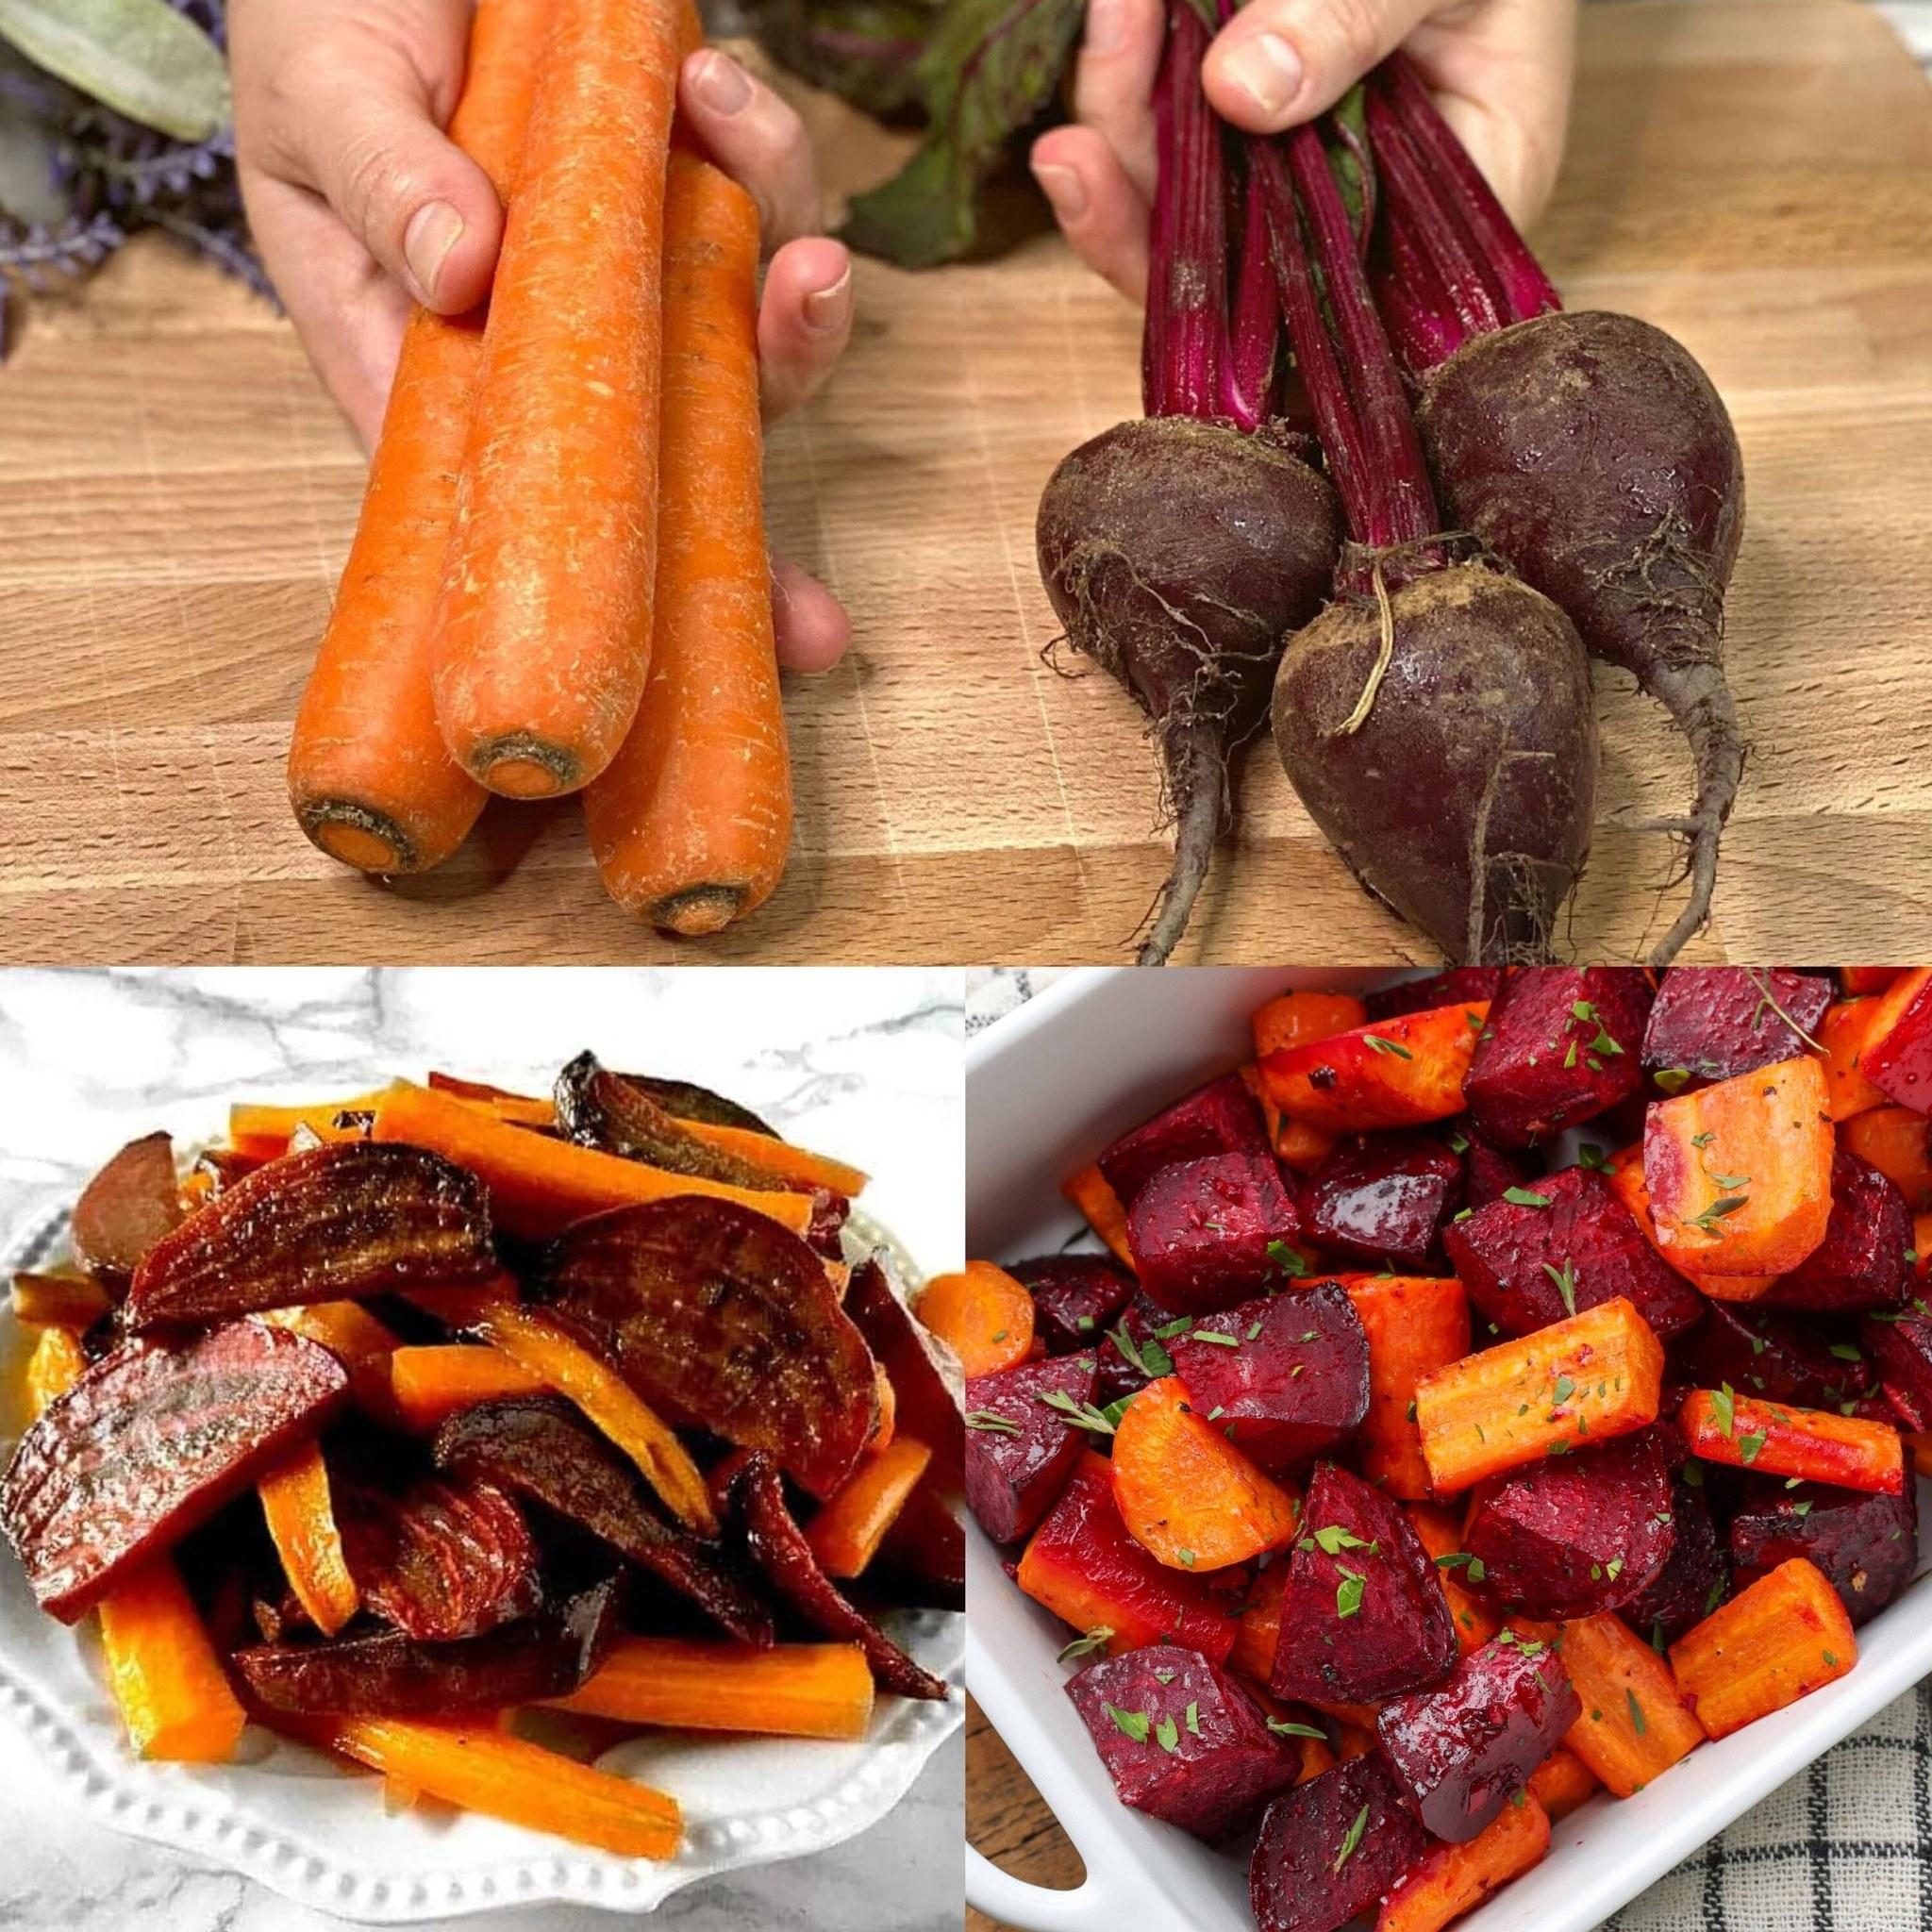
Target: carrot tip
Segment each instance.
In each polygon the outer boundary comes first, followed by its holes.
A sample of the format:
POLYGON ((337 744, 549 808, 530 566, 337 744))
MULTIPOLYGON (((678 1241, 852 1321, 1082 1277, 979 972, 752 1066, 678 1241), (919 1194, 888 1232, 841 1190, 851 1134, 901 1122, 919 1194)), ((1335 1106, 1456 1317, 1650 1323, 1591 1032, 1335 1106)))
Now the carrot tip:
POLYGON ((479 745, 465 761, 477 781, 497 794, 523 799, 548 797, 576 790, 592 775, 582 771, 579 760, 567 751, 525 733, 506 735, 479 745))
POLYGON ((708 884, 688 888, 658 900, 648 908, 647 916, 656 927, 684 937, 699 937, 718 933, 729 925, 745 907, 747 896, 744 887, 708 884))
POLYGON ((297 816, 304 832, 318 848, 343 864, 370 874, 408 873, 419 869, 423 861, 411 840, 391 818, 349 800, 332 799, 298 806, 297 816))

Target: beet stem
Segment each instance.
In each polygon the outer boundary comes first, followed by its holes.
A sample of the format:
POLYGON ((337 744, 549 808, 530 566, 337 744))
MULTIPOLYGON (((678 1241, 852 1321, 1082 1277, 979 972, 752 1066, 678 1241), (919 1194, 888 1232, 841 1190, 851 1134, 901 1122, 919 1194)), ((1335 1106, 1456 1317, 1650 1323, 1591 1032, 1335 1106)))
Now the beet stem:
POLYGON ((1175 808, 1174 855, 1170 872, 1154 903, 1152 924, 1136 957, 1138 966, 1164 965, 1186 928, 1198 892, 1208 872, 1225 808, 1226 789, 1224 752, 1219 724, 1203 722, 1176 741, 1169 757, 1169 794, 1175 808))
POLYGON ((1279 295, 1269 250, 1267 212, 1263 199, 1251 176, 1242 188, 1242 232, 1228 343, 1223 358, 1221 415, 1245 432, 1254 433, 1274 412, 1278 341, 1282 320, 1279 295))
POLYGON ((1381 234, 1382 257, 1374 276, 1374 292, 1389 334, 1406 369, 1417 376, 1447 360, 1470 338, 1455 313, 1448 293, 1414 230, 1407 208, 1390 202, 1383 216, 1381 234))

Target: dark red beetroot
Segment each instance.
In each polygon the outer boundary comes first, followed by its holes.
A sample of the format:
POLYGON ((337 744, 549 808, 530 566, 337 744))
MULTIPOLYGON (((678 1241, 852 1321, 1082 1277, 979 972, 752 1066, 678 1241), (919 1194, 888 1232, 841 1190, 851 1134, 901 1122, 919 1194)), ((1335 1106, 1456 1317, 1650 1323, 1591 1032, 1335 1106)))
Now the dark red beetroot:
POLYGON ((1366 993, 1363 997, 1368 1021, 1375 1022, 1444 1006, 1493 999, 1503 980, 1503 968, 1479 966, 1453 968, 1425 977, 1407 980, 1366 993))
POLYGON ((367 1485, 342 1486, 338 1511, 345 1556, 366 1607, 421 1641, 444 1642, 475 1637, 537 1609, 542 1595, 536 1547, 515 1501, 494 1485, 474 1479, 424 1478, 398 1496, 367 1485))
MULTIPOLYGON (((1873 1373, 1853 1343, 1828 1344, 1820 1335, 1788 1316, 1734 1304, 1709 1303, 1702 1324, 1673 1346, 1674 1361, 1695 1386, 1713 1390, 1728 1384, 1740 1391, 1802 1407, 1837 1409, 1851 1402, 1854 1413, 1874 1420, 1890 1420, 1885 1402, 1870 1392, 1873 1373)), ((1864 1356, 1872 1358, 1879 1327, 1867 1326, 1864 1356)))
POLYGON ((1109 1328, 1097 1352, 1100 1377, 1099 1396, 1108 1404, 1145 1386, 1149 1380, 1173 1373, 1173 1362, 1167 1352, 1167 1341, 1192 1325, 1192 1316, 1175 1317, 1141 1291, 1137 1291, 1119 1320, 1109 1328))
POLYGON ((1730 1527, 1730 1557, 1740 1588, 1793 1557, 1804 1557, 1815 1564, 1834 1586, 1855 1625, 1863 1624, 1892 1601, 1910 1580, 1917 1559, 1915 1484, 1895 1495, 1866 1493, 1807 1484, 1797 1493, 1766 1483, 1734 1514, 1730 1527))
POLYGON ((1308 1487, 1304 1516, 1305 1531, 1291 1558, 1270 1688, 1276 1696, 1325 1703, 1373 1701, 1432 1685, 1444 1676, 1459 1653, 1454 1622, 1430 1558, 1400 1507, 1368 1483, 1331 1463, 1319 1463, 1308 1487))
POLYGON ((1474 1211, 1503 1196, 1512 1188, 1532 1186, 1533 1177, 1529 1168, 1518 1156, 1496 1146, 1485 1138, 1467 1116, 1462 1116, 1450 1130, 1467 1143, 1463 1155, 1466 1176, 1466 1205, 1474 1211))
POLYGON ((1272 1150, 1264 1117, 1257 1099, 1238 1074, 1228 1074, 1191 1091, 1111 1143, 1100 1156, 1097 1165, 1124 1208, 1129 1208, 1141 1187, 1161 1168, 1223 1154, 1270 1154, 1272 1150))
POLYGON ((1799 1056, 1810 1042, 1835 993, 1831 978, 1783 968, 1673 967, 1664 974, 1647 1024, 1641 1057, 1646 1072, 1678 1070, 1691 1076, 1675 1091, 1718 1081, 1799 1056))
POLYGON ((1340 1764, 1276 1798, 1265 1813, 1250 1865, 1250 1899, 1258 1932, 1333 1932, 1367 1911, 1396 1886, 1428 1850, 1428 1836, 1402 1806, 1398 1790, 1382 1760, 1373 1753, 1340 1764))
POLYGON ((77 1201, 72 1215, 72 1241, 76 1261, 113 1293, 124 1291, 144 1255, 182 1221, 182 1207, 172 1139, 164 1130, 127 1142, 90 1181, 77 1201))
POLYGON ((1911 1265, 1905 1257, 1913 1245, 1913 1218, 1903 1194, 1892 1181, 1841 1147, 1834 1152, 1831 1174, 1832 1205, 1824 1241, 1797 1268, 1780 1278, 1758 1301, 1762 1306, 1837 1313, 1903 1308, 1910 1291, 1911 1265))
POLYGON ((1022 1363, 1010 1369, 968 1380, 965 1496, 974 1515, 993 1541, 1009 1542, 1028 1535, 1055 1502, 1085 1448, 1086 1433, 1045 1399, 1054 1395, 1081 1407, 1093 1403, 1097 1386, 1096 1359, 1091 1354, 1022 1363))
POLYGON ((1353 1137, 1341 1141, 1307 1179, 1301 1206, 1307 1238, 1320 1248, 1407 1273, 1424 1272, 1447 1223, 1460 1205, 1463 1189, 1463 1163, 1442 1140, 1427 1134, 1383 1133, 1369 1137, 1353 1137))
POLYGON ((1166 1345, 1196 1411, 1210 1417, 1259 1466, 1277 1474, 1312 1456, 1330 1450, 1363 1421, 1369 1401, 1369 1356, 1366 1335, 1346 1291, 1332 1281, 1243 1303, 1220 1313, 1202 1316, 1166 1345))
POLYGON ((68 1393, 52 1404, 22 1437, 0 1486, 0 1517, 42 1607, 63 1622, 74 1623, 135 1563, 170 1546, 253 1481, 260 1471, 318 1427, 347 1394, 348 1374, 336 1356, 291 1331, 240 1320, 175 1346, 144 1341, 125 1343, 92 1366, 68 1393))
POLYGON ((926 1443, 934 1452, 933 1471, 956 1488, 962 1480, 963 1435, 961 1398, 954 1373, 942 1361, 936 1343, 898 1292, 880 1255, 874 1253, 855 1266, 844 1297, 843 1307, 893 1386, 897 1426, 926 1443))
POLYGON ((1932 1113, 1932 983, 1919 989, 1885 1036, 1871 1045, 1861 1057, 1861 1070, 1889 1098, 1922 1114, 1932 1113))
POLYGON ((1465 1078, 1464 1091, 1476 1126, 1505 1147, 1528 1147, 1605 1111, 1641 1087, 1639 1054, 1651 1000, 1649 977, 1639 969, 1617 967, 1546 967, 1513 974, 1492 1005, 1465 1078))
POLYGON ((1859 1326, 1864 1354, 1876 1374, 1889 1407, 1907 1429, 1914 1433, 1932 1433, 1932 1320, 1917 1299, 1908 1311, 1897 1318, 1867 1316, 1859 1326))
POLYGON ((1527 1784, 1530 1776, 1582 1714, 1581 1703, 1557 1653, 1545 1644, 1511 1637, 1493 1640, 1462 1658, 1448 1681, 1438 1689, 1404 1695, 1385 1704, 1375 1719, 1378 1743, 1404 1798, 1431 1834, 1450 1843, 1465 1843, 1475 1838, 1527 1784))
POLYGON ((1233 1676, 1203 1656, 1169 1646, 1156 1646, 1092 1662, 1066 1686, 1124 1804, 1162 1819, 1211 1843, 1222 1843, 1248 1827, 1268 1799, 1296 1781, 1301 1757, 1287 1739, 1270 1731, 1264 1712, 1233 1676))
POLYGON ((1143 1291, 1155 1302, 1176 1312, 1206 1312, 1245 1298, 1280 1273, 1268 1252, 1277 1243, 1292 1243, 1300 1233, 1300 1218, 1272 1154, 1246 1154, 1186 1161, 1159 1170, 1138 1192, 1128 1212, 1128 1241, 1143 1291))
POLYGON ((1667 1340, 1695 1324, 1705 1307, 1704 1298, 1664 1260, 1599 1172, 1580 1167, 1562 1170, 1517 1191, 1531 1199, 1496 1200, 1449 1227, 1443 1240, 1452 1266, 1478 1310, 1502 1332, 1524 1335, 1619 1296, 1629 1299, 1660 1339, 1667 1340))
POLYGON ((1549 1457, 1506 1476, 1485 1496, 1469 1527, 1466 1546, 1486 1568, 1490 1587, 1500 1600, 1537 1619, 1570 1619, 1618 1608, 1637 1596, 1657 1576, 1668 1557, 1672 1540, 1670 1475, 1659 1430, 1644 1429, 1598 1446, 1549 1457))
POLYGON ((894 1600, 959 1612, 965 1609, 965 1541, 960 1512, 927 1477, 915 1491, 888 1531, 874 1565, 868 1572, 868 1582, 876 1581, 894 1600))
POLYGON ((1621 1613, 1629 1625, 1660 1649, 1676 1641, 1716 1608, 1723 1597, 1727 1571, 1716 1526, 1703 1489, 1677 1479, 1671 1487, 1671 1552, 1664 1567, 1643 1591, 1624 1607, 1621 1613))
POLYGON ((1050 1355, 1094 1349, 1135 1294, 1135 1277, 1105 1257, 1082 1253, 1040 1257, 1011 1264, 1007 1272, 1027 1288, 1035 1302, 1036 1334, 1043 1339, 1050 1355))

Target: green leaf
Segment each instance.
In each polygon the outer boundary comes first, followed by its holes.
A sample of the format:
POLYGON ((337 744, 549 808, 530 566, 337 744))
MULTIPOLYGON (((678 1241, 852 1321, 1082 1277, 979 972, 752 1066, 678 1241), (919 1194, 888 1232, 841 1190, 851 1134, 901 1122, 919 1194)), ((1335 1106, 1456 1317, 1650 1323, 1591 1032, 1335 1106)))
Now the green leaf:
POLYGON ((1330 112, 1326 148, 1331 172, 1346 209, 1358 246, 1366 253, 1376 204, 1376 183, 1371 149, 1366 131, 1365 88, 1359 84, 1350 90, 1330 112))
POLYGON ((1690 1070, 1687 1068, 1673 1068, 1658 1071, 1653 1075, 1656 1085, 1667 1094, 1675 1094, 1683 1091, 1692 1077, 1690 1070))
POLYGON ((1078 1403, 1063 1391, 1056 1391, 1035 1398, 1052 1409, 1069 1423, 1093 1432, 1110 1435, 1114 1433, 1115 1424, 1108 1415, 1090 1403, 1078 1403))
POLYGON ((1285 1274, 1294 1277, 1304 1277, 1307 1272, 1307 1264, 1302 1256, 1285 1241, 1270 1241, 1266 1252, 1269 1260, 1285 1274))
POLYGON ((1576 1313, 1574 1295, 1575 1284, 1573 1260, 1567 1257, 1561 1272, 1547 1262, 1541 1264, 1555 1284, 1569 1314, 1573 1316, 1576 1313))
POLYGON ((1145 1712, 1126 1712, 1103 1702, 1102 1709, 1132 1741, 1147 1742, 1150 1725, 1145 1712))
POLYGON ((1329 1524, 1316 1528, 1311 1532, 1312 1540, 1324 1554, 1337 1557, 1343 1549, 1374 1548, 1371 1541, 1359 1538, 1341 1525, 1329 1524))
POLYGON ((1370 1806, 1365 1804, 1358 1812, 1346 1833, 1331 1870, 1336 1874, 1358 1847, 1365 1829, 1370 1811, 1370 1806))
POLYGON ((0 0, 0 35, 34 63, 131 119, 185 142, 206 142, 228 125, 232 108, 226 67, 219 49, 200 27, 161 0, 0 0))
POLYGON ((975 1431, 1017 1435, 1021 1433, 1021 1424, 990 1409, 979 1409, 968 1412, 965 1418, 966 1426, 975 1431))
POLYGON ((1159 1720, 1153 1727, 1154 1737, 1163 1750, 1171 1754, 1177 1749, 1179 1730, 1175 1720, 1170 1716, 1159 1720))
POLYGON ((1202 1735, 1199 1721, 1198 1700, 1191 1700, 1186 1708, 1185 1719, 1187 1730, 1197 1737, 1202 1735))
POLYGON ((968 252, 977 237, 980 192, 1008 142, 1034 121, 1055 97, 1085 13, 1084 0, 948 0, 919 65, 918 77, 929 119, 921 145, 896 175, 851 202, 842 238, 857 248, 909 267, 934 266, 968 252))
POLYGON ((1738 1446, 1742 1463, 1747 1467, 1753 1464, 1764 1445, 1766 1439, 1765 1431, 1759 1430, 1738 1437, 1738 1446))
POLYGON ((1394 1041, 1372 1034, 1363 1035, 1365 1044, 1374 1050, 1386 1056, 1399 1057, 1407 1060, 1413 1060, 1413 1055, 1408 1049, 1394 1041))
POLYGON ((1275 1734, 1287 1737, 1304 1737, 1326 1742, 1326 1734, 1319 1728, 1294 1722, 1271 1719, 1266 1720, 1267 1727, 1275 1734))
POLYGON ((1728 1438, 1735 1438, 1736 1429, 1734 1391, 1726 1381, 1711 1396, 1712 1409, 1722 1432, 1728 1438))
POLYGON ((1629 1689, 1626 1693, 1632 1723, 1637 1734, 1641 1738, 1647 1733, 1647 1723, 1644 1712, 1634 1692, 1634 1689, 1629 1689))
POLYGON ((1553 1198, 1521 1187, 1513 1186, 1505 1190, 1503 1198, 1513 1205, 1536 1208, 1547 1208, 1553 1205, 1553 1198))
POLYGON ((1340 1619, 1357 1614, 1361 1608, 1365 1588, 1365 1575, 1340 1566, 1342 1580, 1337 1588, 1337 1614, 1340 1619))
POLYGON ((1104 1648, 1115 1634, 1112 1627, 1102 1624, 1091 1627, 1064 1646, 1058 1656, 1058 1661, 1066 1661, 1080 1657, 1090 1655, 1104 1648))

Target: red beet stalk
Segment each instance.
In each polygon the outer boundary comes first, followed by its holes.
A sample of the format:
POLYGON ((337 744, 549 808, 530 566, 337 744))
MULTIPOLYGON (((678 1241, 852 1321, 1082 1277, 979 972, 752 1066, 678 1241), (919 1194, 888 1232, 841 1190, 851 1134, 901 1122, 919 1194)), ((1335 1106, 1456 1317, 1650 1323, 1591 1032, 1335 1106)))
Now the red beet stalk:
POLYGON ((1243 431, 1253 434, 1276 412, 1277 345, 1283 318, 1269 244, 1267 213, 1264 201, 1252 177, 1245 183, 1242 198, 1242 232, 1225 353, 1223 358, 1220 415, 1243 431))

